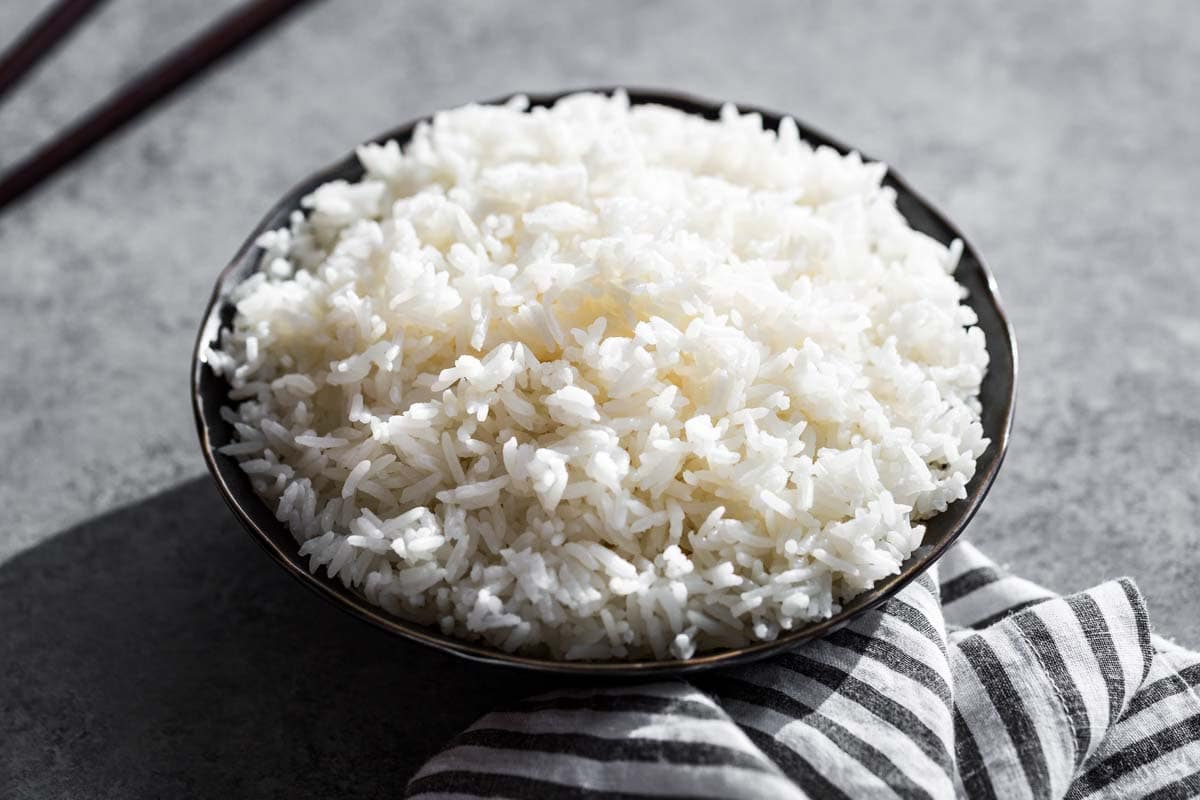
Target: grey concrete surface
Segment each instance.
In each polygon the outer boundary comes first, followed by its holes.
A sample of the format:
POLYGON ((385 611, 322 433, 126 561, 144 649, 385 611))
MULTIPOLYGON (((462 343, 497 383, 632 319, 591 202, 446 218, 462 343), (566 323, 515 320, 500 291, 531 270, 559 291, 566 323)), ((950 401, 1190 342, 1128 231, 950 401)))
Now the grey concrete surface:
MULTIPOLYGON (((1191 2, 1047 4, 943 3, 494 3, 325 1, 311 6, 0 217, 0 493, 0 797, 395 797, 420 760, 491 704, 542 685, 537 679, 463 664, 398 642, 341 616, 282 575, 237 528, 203 474, 187 400, 187 354, 211 281, 256 219, 290 183, 373 133, 427 111, 505 92, 615 83, 665 86, 787 110, 891 163, 964 227, 993 266, 1020 339, 1022 367, 1016 429, 1007 462, 970 535, 974 543, 1033 578, 1064 592, 1127 573, 1143 587, 1158 631, 1200 646, 1196 593, 1200 491, 1200 224, 1200 21, 1191 2)), ((0 163, 8 163, 233 1, 114 0, 0 109, 0 163)), ((7 40, 44 5, 40 0, 0 2, 0 40, 7 40)))

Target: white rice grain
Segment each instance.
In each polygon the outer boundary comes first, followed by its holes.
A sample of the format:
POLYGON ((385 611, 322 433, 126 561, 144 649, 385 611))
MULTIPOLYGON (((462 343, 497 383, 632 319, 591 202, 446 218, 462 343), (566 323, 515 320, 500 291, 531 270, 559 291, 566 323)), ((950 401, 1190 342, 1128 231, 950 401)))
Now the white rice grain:
POLYGON ((984 449, 978 393, 988 363, 983 337, 953 275, 962 244, 943 245, 909 228, 883 181, 884 167, 803 142, 789 119, 775 132, 729 106, 715 122, 654 105, 633 107, 622 93, 568 96, 550 109, 469 106, 440 114, 403 148, 393 142, 359 148, 364 179, 327 183, 308 196, 289 228, 261 235, 262 270, 236 290, 237 317, 207 359, 230 383, 230 407, 222 411, 237 437, 220 452, 238 458, 254 485, 296 537, 303 557, 390 612, 501 648, 561 658, 690 658, 694 653, 767 639, 835 612, 843 602, 893 573, 922 540, 924 520, 962 496, 984 449))

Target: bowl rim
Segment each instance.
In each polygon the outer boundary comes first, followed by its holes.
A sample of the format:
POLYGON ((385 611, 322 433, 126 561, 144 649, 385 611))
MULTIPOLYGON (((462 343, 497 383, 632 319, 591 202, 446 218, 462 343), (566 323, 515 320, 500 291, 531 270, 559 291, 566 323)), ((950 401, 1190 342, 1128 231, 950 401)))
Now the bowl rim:
MULTIPOLYGON (((357 157, 352 150, 348 155, 306 176, 273 204, 219 274, 206 306, 192 351, 190 385, 193 412, 204 459, 224 501, 244 529, 293 578, 349 614, 387 632, 479 663, 566 675, 605 676, 619 678, 674 675, 751 662, 836 631, 861 614, 885 603, 927 570, 948 551, 972 519, 988 493, 1005 458, 1013 424, 1018 372, 1017 341, 990 268, 959 227, 914 189, 890 164, 884 181, 919 204, 924 212, 963 243, 963 256, 970 255, 981 273, 984 296, 977 299, 991 307, 1001 328, 1012 368, 1002 399, 1002 420, 989 445, 997 451, 983 470, 972 477, 975 489, 947 509, 963 504, 957 520, 941 540, 910 555, 897 575, 890 576, 848 602, 839 613, 768 640, 737 648, 701 653, 685 660, 569 661, 510 653, 480 642, 444 635, 438 629, 393 616, 329 577, 307 571, 300 559, 297 547, 286 553, 252 517, 226 478, 225 469, 238 469, 236 460, 223 455, 230 463, 222 466, 210 436, 210 420, 205 414, 203 392, 208 344, 221 331, 221 315, 228 292, 240 281, 231 281, 254 252, 259 234, 278 225, 272 221, 300 207, 300 199, 321 184, 357 167, 357 157)), ((659 104, 714 119, 726 103, 683 92, 656 88, 603 86, 539 93, 516 92, 479 103, 497 106, 518 97, 528 97, 530 107, 549 106, 565 96, 588 91, 607 95, 624 90, 634 105, 659 104)), ((802 138, 815 145, 828 145, 843 154, 857 152, 867 161, 874 160, 794 117, 802 138)), ((380 143, 393 139, 406 143, 418 124, 431 120, 434 114, 424 114, 365 141, 380 143)), ((732 103, 741 113, 758 113, 772 129, 787 115, 749 104, 732 103)), ((989 371, 996 362, 995 354, 989 352, 989 371)), ((266 503, 253 494, 253 499, 271 512, 266 503)), ((281 521, 288 542, 295 542, 281 521)))

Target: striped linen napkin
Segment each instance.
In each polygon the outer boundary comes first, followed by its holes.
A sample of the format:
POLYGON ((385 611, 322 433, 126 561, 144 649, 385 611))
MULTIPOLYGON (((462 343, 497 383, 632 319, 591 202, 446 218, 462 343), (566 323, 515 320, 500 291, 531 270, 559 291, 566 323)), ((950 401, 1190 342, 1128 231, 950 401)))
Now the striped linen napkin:
POLYGON ((1143 600, 1133 583, 1123 578, 1062 598, 1026 580, 1006 574, 971 545, 960 542, 940 563, 877 611, 866 613, 832 636, 753 665, 703 674, 695 679, 546 694, 486 715, 427 763, 407 786, 409 797, 616 798, 708 797, 713 798, 1180 798, 1200 796, 1200 656, 1151 634, 1143 600))

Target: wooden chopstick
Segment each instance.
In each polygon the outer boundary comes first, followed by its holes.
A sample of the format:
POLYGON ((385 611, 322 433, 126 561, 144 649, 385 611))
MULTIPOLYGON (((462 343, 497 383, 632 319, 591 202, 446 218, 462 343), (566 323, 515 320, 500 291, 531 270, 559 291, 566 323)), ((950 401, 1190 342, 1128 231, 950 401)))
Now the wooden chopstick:
POLYGON ((87 16, 104 0, 60 0, 40 15, 0 57, 0 100, 15 86, 28 70, 45 57, 87 16))
POLYGON ((253 0, 221 18, 218 22, 136 77, 110 97, 0 178, 0 209, 10 204, 70 162, 81 156, 109 135, 133 119, 157 101, 184 84, 306 0, 253 0))

